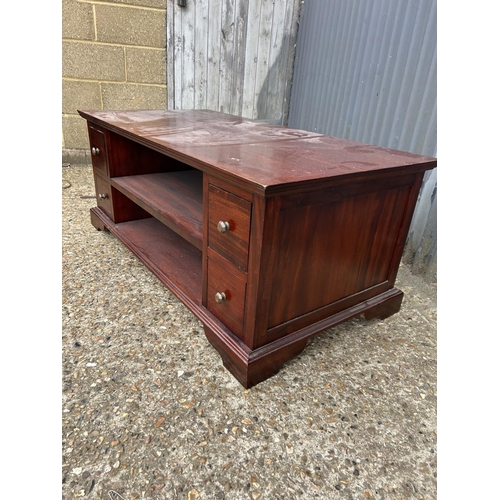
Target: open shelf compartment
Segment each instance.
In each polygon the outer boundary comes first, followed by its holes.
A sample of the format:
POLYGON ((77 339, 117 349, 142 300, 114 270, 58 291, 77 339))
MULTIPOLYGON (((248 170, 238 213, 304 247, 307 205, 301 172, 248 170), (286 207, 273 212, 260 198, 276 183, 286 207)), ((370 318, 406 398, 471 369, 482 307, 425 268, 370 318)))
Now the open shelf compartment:
POLYGON ((178 171, 118 177, 111 178, 111 185, 119 191, 198 249, 202 250, 203 233, 203 172, 191 169, 178 171))
POLYGON ((139 220, 124 222, 116 224, 110 219, 98 208, 92 208, 91 214, 101 220, 105 227, 121 241, 169 290, 188 306, 191 311, 197 314, 202 302, 202 252, 163 224, 153 217, 139 220))

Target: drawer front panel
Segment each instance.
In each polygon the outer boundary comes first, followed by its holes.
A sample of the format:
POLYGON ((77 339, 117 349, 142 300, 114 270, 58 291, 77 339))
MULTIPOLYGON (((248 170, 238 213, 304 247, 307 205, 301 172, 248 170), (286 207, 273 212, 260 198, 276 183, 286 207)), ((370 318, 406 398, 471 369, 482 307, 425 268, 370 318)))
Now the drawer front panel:
POLYGON ((236 335, 241 338, 242 337, 244 316, 246 287, 246 275, 240 271, 226 260, 217 255, 209 251, 208 266, 207 308, 236 335))
POLYGON ((89 136, 91 153, 92 163, 93 167, 108 177, 108 166, 106 146, 104 132, 93 127, 89 125, 89 136))
POLYGON ((102 209, 112 220, 114 220, 113 213, 111 193, 111 187, 109 183, 100 176, 94 173, 97 203, 98 207, 102 209))
POLYGON ((247 270, 249 239, 250 234, 251 204, 250 202, 232 194, 215 186, 209 185, 209 238, 208 245, 235 265, 245 271, 247 270))

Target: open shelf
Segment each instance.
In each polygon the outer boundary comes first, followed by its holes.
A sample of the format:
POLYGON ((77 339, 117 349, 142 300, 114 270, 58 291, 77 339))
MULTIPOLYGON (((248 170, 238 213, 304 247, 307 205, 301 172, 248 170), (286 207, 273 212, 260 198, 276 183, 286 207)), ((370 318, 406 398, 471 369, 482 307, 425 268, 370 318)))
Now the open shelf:
POLYGON ((171 172, 124 176, 111 178, 111 185, 183 238, 200 250, 202 246, 202 229, 203 213, 202 209, 203 189, 203 175, 201 171, 195 170, 184 170, 171 172))
POLYGON ((90 211, 101 220, 109 231, 113 234, 146 265, 161 282, 193 311, 201 307, 202 281, 202 252, 196 248, 155 218, 149 218, 115 224, 99 208, 94 208, 90 211))

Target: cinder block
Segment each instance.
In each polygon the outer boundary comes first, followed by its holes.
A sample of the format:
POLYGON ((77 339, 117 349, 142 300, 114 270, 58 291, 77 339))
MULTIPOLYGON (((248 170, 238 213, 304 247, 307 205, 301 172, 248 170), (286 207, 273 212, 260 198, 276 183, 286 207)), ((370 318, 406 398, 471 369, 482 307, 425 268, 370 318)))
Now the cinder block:
POLYGON ((131 84, 117 84, 107 83, 102 85, 103 109, 118 109, 122 110, 131 109, 166 109, 166 87, 160 86, 141 85, 131 84))
POLYGON ((137 83, 150 83, 166 85, 166 51, 162 49, 154 49, 125 47, 125 52, 127 72, 127 81, 137 83))
POLYGON ((86 121, 78 115, 74 116, 63 116, 62 120, 63 142, 63 149, 88 149, 89 147, 88 133, 86 121))
POLYGON ((84 3, 73 0, 63 0, 62 5, 62 38, 77 39, 94 40, 95 36, 93 18, 92 5, 89 3, 84 3))
POLYGON ((107 5, 103 5, 95 4, 96 19, 97 41, 104 42, 128 45, 137 45, 149 47, 165 48, 166 42, 166 34, 165 12, 161 11, 107 5))
POLYGON ((125 81, 125 68, 124 49, 121 47, 108 46, 94 43, 72 42, 66 41, 62 43, 62 76, 68 78, 95 80, 125 81))
POLYGON ((62 85, 62 112, 68 114, 77 114, 77 109, 101 109, 100 87, 99 83, 95 82, 71 81, 63 80, 62 85))

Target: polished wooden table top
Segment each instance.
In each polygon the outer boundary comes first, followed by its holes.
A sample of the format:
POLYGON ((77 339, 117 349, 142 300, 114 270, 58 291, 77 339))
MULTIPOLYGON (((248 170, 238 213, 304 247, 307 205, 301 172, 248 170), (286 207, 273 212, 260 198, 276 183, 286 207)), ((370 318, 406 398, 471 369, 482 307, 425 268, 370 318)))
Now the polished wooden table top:
POLYGON ((436 166, 436 158, 380 147, 248 119, 207 110, 161 110, 105 111, 79 111, 81 116, 94 123, 104 125, 109 129, 184 162, 189 165, 237 184, 251 191, 269 196, 275 194, 312 188, 320 182, 323 186, 353 179, 358 176, 401 169, 406 173, 431 169, 436 166))

